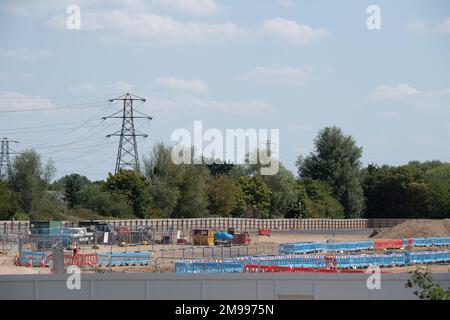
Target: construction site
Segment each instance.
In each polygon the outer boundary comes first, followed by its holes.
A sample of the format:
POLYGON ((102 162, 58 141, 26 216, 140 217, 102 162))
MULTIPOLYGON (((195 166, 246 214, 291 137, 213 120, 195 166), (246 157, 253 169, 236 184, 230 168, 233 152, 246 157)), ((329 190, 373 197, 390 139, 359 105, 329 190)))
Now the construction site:
POLYGON ((323 229, 252 229, 244 230, 234 227, 215 229, 175 229, 171 226, 165 228, 153 226, 125 226, 119 222, 114 225, 99 221, 81 222, 76 226, 64 227, 62 222, 30 222, 29 229, 18 232, 1 233, 0 238, 1 259, 0 274, 50 274, 65 273, 68 266, 75 265, 85 273, 106 272, 165 272, 188 273, 214 273, 239 272, 244 273, 267 272, 364 272, 367 267, 374 265, 381 267, 384 272, 398 273, 414 271, 420 265, 432 272, 450 273, 450 220, 407 220, 391 228, 335 229, 325 227, 326 222, 322 221, 323 229))

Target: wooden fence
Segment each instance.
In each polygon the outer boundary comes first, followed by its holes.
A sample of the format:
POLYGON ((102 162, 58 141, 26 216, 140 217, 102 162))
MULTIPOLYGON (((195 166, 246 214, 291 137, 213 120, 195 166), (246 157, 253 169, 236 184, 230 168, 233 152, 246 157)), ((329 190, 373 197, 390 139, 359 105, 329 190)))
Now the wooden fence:
MULTIPOLYGON (((405 221, 407 219, 256 219, 234 218, 195 218, 191 219, 145 219, 123 220, 105 220, 109 223, 116 227, 127 227, 132 230, 135 230, 144 227, 151 227, 157 230, 166 230, 172 228, 176 230, 207 229, 226 229, 230 227, 238 228, 249 231, 261 229, 284 230, 296 230, 347 229, 382 228, 395 226, 405 221)), ((0 221, 0 233, 27 233, 29 229, 29 221, 0 221)), ((77 226, 77 222, 63 222, 66 227, 77 226)))

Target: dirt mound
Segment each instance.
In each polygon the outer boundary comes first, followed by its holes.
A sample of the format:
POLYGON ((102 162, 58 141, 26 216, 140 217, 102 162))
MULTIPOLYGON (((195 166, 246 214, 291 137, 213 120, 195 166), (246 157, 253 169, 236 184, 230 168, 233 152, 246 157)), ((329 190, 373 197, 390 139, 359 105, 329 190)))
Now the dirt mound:
POLYGON ((450 219, 445 219, 441 220, 408 220, 394 227, 381 230, 379 234, 372 237, 374 238, 393 239, 408 238, 417 237, 415 238, 426 237, 450 237, 450 219))

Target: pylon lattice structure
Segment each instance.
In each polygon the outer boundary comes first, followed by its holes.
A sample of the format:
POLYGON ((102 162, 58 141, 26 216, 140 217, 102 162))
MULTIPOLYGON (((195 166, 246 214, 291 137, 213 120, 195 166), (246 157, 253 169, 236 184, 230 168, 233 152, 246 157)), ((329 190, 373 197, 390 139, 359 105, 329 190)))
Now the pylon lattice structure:
POLYGON ((128 93, 124 95, 110 100, 108 102, 119 101, 123 101, 123 109, 109 116, 101 118, 104 120, 108 118, 118 118, 122 119, 122 126, 120 130, 106 136, 108 138, 112 136, 120 136, 115 168, 115 174, 121 169, 129 169, 140 172, 138 149, 136 138, 140 136, 146 138, 148 135, 135 130, 134 119, 141 118, 149 120, 153 118, 145 114, 134 109, 133 102, 138 101, 145 102, 147 99, 128 93))
POLYGON ((2 140, 1 144, 0 163, 0 178, 4 178, 9 179, 11 176, 11 164, 10 155, 12 154, 16 154, 18 153, 11 148, 9 147, 10 143, 20 143, 17 141, 12 140, 5 137, 2 140))

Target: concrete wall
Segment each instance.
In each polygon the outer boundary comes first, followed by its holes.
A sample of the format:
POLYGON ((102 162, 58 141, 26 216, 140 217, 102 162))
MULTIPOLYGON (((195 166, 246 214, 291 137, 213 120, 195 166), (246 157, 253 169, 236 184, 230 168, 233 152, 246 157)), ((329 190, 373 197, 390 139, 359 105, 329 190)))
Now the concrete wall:
MULTIPOLYGON (((203 274, 189 275, 170 273, 150 273, 130 274, 117 273, 113 274, 81 274, 81 290, 68 290, 66 286, 67 275, 0 275, 0 299, 166 299, 170 300, 197 299, 215 299, 219 300, 236 299, 343 299, 416 299, 412 289, 403 287, 411 275, 405 274, 381 274, 381 290, 368 290, 366 284, 368 274, 292 274, 287 273, 267 274, 203 274)), ((450 287, 450 274, 436 274, 432 277, 446 288, 450 287)))
MULTIPOLYGON (((323 229, 355 229, 374 228, 391 227, 403 222, 406 219, 255 219, 233 218, 199 218, 197 219, 144 219, 122 220, 106 220, 110 223, 116 226, 123 226, 132 228, 147 227, 151 227, 161 231, 170 228, 178 230, 188 230, 202 228, 214 228, 218 229, 222 228, 235 227, 245 230, 272 229, 279 229, 283 230, 296 229, 312 230, 323 229)), ((29 221, 0 221, 0 233, 10 233, 27 232, 29 228, 29 221)), ((73 226, 74 222, 65 222, 65 226, 73 226)))

